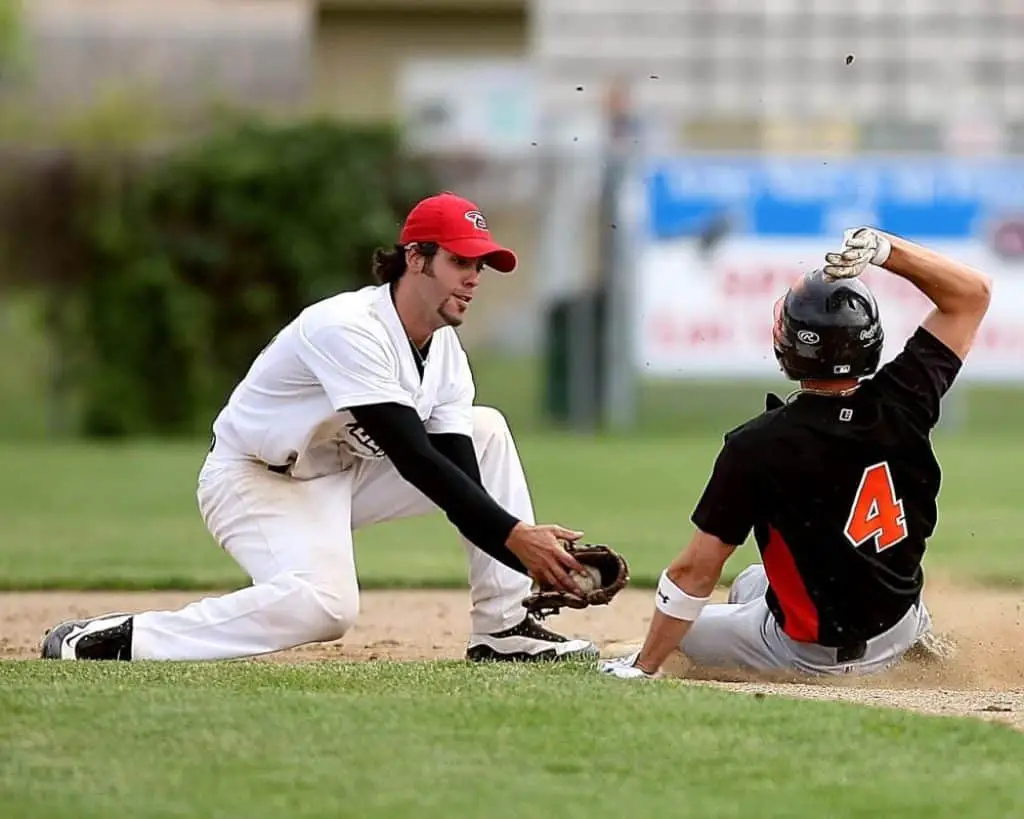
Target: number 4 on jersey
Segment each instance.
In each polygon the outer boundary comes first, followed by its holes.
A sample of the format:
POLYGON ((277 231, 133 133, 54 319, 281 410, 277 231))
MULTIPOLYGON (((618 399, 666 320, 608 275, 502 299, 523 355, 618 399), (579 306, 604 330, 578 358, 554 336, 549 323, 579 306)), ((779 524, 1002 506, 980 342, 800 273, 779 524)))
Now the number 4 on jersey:
POLYGON ((908 536, 903 501, 897 498, 888 462, 882 462, 867 468, 862 477, 853 503, 845 530, 846 537, 856 548, 873 539, 876 552, 880 553, 896 545, 908 536))

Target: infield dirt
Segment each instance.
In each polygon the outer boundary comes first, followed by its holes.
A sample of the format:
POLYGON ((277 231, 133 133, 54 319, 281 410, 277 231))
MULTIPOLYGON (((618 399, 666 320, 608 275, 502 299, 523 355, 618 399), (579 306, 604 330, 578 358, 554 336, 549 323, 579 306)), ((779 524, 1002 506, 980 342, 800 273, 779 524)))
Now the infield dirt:
MULTIPOLYGON (((838 699, 944 715, 966 715, 1002 721, 1024 730, 1024 592, 955 584, 932 577, 925 596, 939 630, 954 637, 960 647, 955 659, 939 666, 905 662, 891 672, 876 677, 799 682, 759 681, 738 675, 701 680, 683 657, 672 658, 666 670, 670 676, 689 678, 692 684, 712 685, 753 695, 838 699)), ((467 591, 373 591, 362 593, 360 623, 340 642, 308 646, 260 658, 269 662, 354 661, 381 659, 412 661, 463 658, 468 627, 469 596, 467 591)), ((64 619, 107 612, 175 608, 206 595, 194 592, 21 592, 0 594, 0 656, 7 661, 37 657, 39 640, 46 628, 64 619)), ((583 611, 568 611, 545 623, 564 633, 589 637, 599 644, 607 657, 623 654, 641 642, 652 608, 652 593, 646 590, 627 589, 609 606, 583 611)))

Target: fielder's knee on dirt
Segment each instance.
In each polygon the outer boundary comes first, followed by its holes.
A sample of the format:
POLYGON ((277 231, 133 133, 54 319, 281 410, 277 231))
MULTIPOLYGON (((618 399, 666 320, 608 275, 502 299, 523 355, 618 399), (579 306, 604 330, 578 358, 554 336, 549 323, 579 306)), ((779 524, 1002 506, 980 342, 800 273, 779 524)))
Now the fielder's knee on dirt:
POLYGON ((359 613, 359 597, 358 588, 351 580, 341 575, 300 573, 293 575, 295 581, 304 587, 307 612, 305 617, 299 621, 304 642, 324 642, 340 639, 356 623, 359 613))

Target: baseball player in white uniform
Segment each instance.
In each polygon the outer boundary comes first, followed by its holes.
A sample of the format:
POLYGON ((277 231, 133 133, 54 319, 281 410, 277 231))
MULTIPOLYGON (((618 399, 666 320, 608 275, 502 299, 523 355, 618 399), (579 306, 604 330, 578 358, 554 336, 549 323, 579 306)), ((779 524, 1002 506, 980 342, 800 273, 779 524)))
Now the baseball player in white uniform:
POLYGON ((552 525, 536 525, 531 499, 517 449, 503 416, 495 409, 474 406, 474 380, 456 329, 471 306, 484 266, 509 274, 517 267, 516 254, 494 242, 477 205, 451 193, 425 198, 409 213, 394 249, 375 253, 374 271, 381 284, 333 296, 310 306, 282 329, 259 355, 214 422, 212 445, 199 475, 197 497, 202 517, 215 540, 251 576, 252 585, 224 596, 203 598, 178 610, 111 614, 58 624, 43 637, 42 657, 54 659, 214 660, 249 657, 343 637, 357 620, 360 599, 351 532, 376 523, 442 510, 463 537, 469 565, 471 631, 465 656, 473 661, 526 661, 598 656, 589 640, 569 639, 541 627, 521 606, 535 579, 570 591, 578 590, 568 571, 582 569, 561 541, 575 542, 583 533, 552 525))

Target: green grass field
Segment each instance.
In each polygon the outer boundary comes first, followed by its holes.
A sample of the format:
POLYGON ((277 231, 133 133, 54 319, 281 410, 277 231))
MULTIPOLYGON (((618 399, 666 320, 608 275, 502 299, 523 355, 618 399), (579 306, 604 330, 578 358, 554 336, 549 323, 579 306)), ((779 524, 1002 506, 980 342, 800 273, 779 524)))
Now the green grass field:
MULTIPOLYGON (((0 519, 5 521, 0 546, 0 585, 5 588, 224 588, 246 583, 246 578, 209 537, 198 515, 194 496, 196 475, 206 449, 202 442, 103 446, 83 444, 32 445, 0 444, 0 519)), ((520 450, 534 494, 538 518, 583 529, 589 539, 618 545, 630 559, 636 584, 650 584, 691 534, 690 511, 703 486, 718 443, 713 437, 592 439, 535 433, 520 436, 520 450)), ((1024 582, 1024 552, 1018 544, 1024 521, 1017 480, 1021 452, 1000 438, 940 436, 936 443, 945 471, 938 531, 930 547, 929 566, 1004 585, 1024 582)), ((361 579, 366 587, 413 586, 462 586, 465 575, 464 554, 450 525, 439 515, 396 522, 356 533, 361 579)), ((732 574, 754 557, 752 545, 740 551, 729 568, 732 574)))
MULTIPOLYGON (((291 817, 382 816, 618 816, 626 804, 638 815, 910 817, 1019 816, 1024 808, 1024 781, 1018 776, 1024 737, 1004 726, 773 697, 762 699, 669 683, 634 684, 599 677, 590 668, 477 668, 460 664, 319 663, 292 667, 255 663, 101 665, 0 662, 0 805, 12 817, 200 816, 291 817)), ((2 446, 0 575, 6 588, 233 587, 246 580, 205 534, 195 509, 192 489, 205 446, 196 444, 2 446)), ((633 562, 637 582, 649 584, 689 533, 688 513, 717 445, 710 438, 596 440, 532 433, 519 440, 541 517, 583 527, 591 537, 620 544, 633 562)), ((997 438, 944 436, 937 443, 947 468, 941 528, 930 556, 931 566, 1004 583, 1024 580, 1024 558, 1016 540, 1024 514, 1016 499, 1018 452, 997 438)), ((438 516, 386 525, 358 534, 357 547, 364 586, 464 585, 463 554, 446 522, 438 516)))
POLYGON ((1024 812, 1024 790, 1018 769, 1024 738, 1009 728, 833 704, 742 696, 666 683, 631 684, 600 677, 586 668, 468 668, 458 664, 414 665, 389 664, 274 666, 266 664, 91 666, 59 666, 25 663, 5 668, 0 695, 0 803, 10 817, 210 816, 278 819, 282 817, 619 817, 627 809, 636 816, 926 818, 1012 817, 1024 812))

